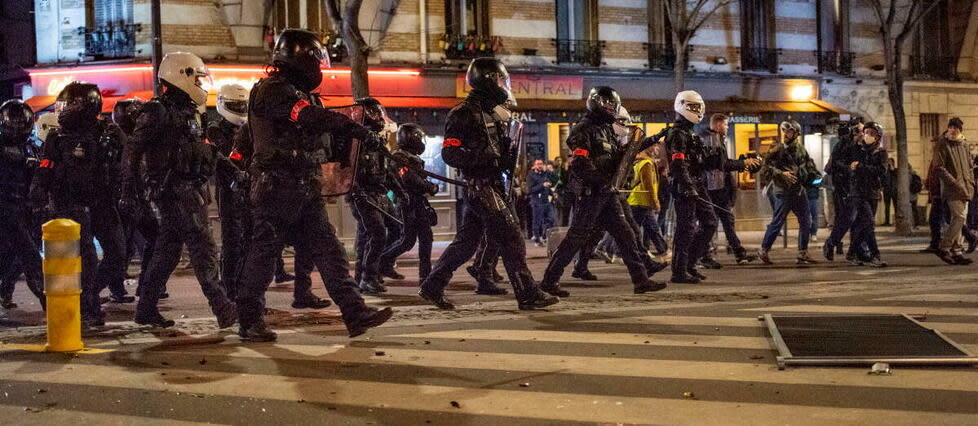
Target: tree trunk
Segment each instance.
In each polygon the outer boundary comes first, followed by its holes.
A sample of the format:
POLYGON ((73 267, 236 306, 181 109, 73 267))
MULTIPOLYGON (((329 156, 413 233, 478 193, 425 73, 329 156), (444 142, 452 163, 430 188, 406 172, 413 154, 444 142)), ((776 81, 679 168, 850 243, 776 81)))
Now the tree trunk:
POLYGON ((352 96, 356 99, 370 96, 368 76, 368 61, 370 50, 360 31, 359 24, 359 17, 362 4, 362 0, 348 0, 342 16, 342 31, 350 57, 352 96))
POLYGON ((910 199, 910 181, 907 124, 904 106, 904 93, 902 69, 902 50, 898 42, 884 36, 885 43, 884 52, 886 56, 888 95, 894 119, 896 137, 897 165, 897 185, 894 203, 895 225, 895 231, 898 235, 907 236, 912 235, 913 215, 910 199))
POLYGON ((686 48, 688 41, 679 41, 674 35, 674 41, 673 46, 675 53, 674 76, 674 86, 676 93, 683 91, 685 87, 686 61, 686 48))

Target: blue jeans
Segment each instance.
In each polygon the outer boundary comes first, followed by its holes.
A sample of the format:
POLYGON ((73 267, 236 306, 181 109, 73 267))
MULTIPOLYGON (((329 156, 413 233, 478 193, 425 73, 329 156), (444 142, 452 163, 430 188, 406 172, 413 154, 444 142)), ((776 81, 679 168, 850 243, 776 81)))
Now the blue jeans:
POLYGON ((642 231, 642 237, 646 244, 651 243, 655 248, 657 254, 665 253, 668 249, 668 245, 663 237, 659 227, 656 215, 647 208, 639 206, 630 206, 633 217, 640 227, 642 231))
POLYGON ((816 236, 819 225, 819 197, 813 198, 808 198, 808 206, 809 214, 811 222, 810 231, 810 236, 816 236))
POLYGON ((798 246, 799 250, 807 250, 810 236, 811 222, 811 217, 809 214, 808 200, 806 194, 774 194, 774 213, 771 221, 767 227, 762 244, 763 250, 769 250, 773 245, 780 231, 784 226, 789 212, 794 213, 799 223, 799 239, 798 246))
POLYGON ((545 238, 546 232, 549 228, 553 227, 554 223, 555 210, 553 204, 548 202, 542 202, 532 201, 531 206, 533 217, 532 228, 533 239, 540 239, 545 238))

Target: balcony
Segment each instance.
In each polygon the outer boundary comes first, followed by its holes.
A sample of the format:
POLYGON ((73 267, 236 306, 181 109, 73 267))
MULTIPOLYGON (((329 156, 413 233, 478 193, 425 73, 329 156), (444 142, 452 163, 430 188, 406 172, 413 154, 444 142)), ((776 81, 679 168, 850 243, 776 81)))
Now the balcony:
POLYGON ((839 51, 824 51, 820 53, 815 51, 817 59, 819 73, 832 73, 844 76, 852 76, 854 73, 853 69, 854 53, 839 51))
POLYGON ((493 57, 495 53, 501 45, 501 41, 499 37, 491 36, 469 35, 444 34, 439 42, 445 53, 446 59, 455 60, 468 60, 481 57, 493 57))
POLYGON ((911 77, 917 79, 959 81, 960 79, 957 73, 957 67, 958 57, 918 56, 910 56, 909 61, 909 68, 911 77))
POLYGON ((602 50, 606 44, 602 41, 596 40, 565 40, 553 39, 552 41, 556 49, 556 64, 562 64, 569 63, 574 64, 578 64, 591 67, 600 67, 602 64, 602 50))
POLYGON ((760 48, 741 48, 741 71, 766 71, 772 73, 779 73, 779 57, 781 53, 780 49, 760 48))
MULTIPOLYGON (((645 47, 648 53, 648 67, 653 70, 669 71, 673 72, 677 56, 672 44, 650 43, 646 43, 645 47)), ((689 61, 689 55, 692 49, 687 46, 685 58, 685 65, 688 69, 689 61)))
POLYGON ((77 34, 85 36, 85 56, 94 58, 96 60, 129 58, 136 57, 135 44, 136 34, 143 30, 140 24, 112 24, 91 28, 80 27, 77 34))

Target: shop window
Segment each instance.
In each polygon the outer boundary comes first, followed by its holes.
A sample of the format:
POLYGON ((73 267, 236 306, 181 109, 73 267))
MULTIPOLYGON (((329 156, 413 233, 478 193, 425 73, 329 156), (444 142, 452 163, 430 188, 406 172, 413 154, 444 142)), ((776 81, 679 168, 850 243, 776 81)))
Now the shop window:
MULTIPOLYGON (((775 145, 780 141, 779 124, 736 123, 733 126, 734 157, 740 158, 739 155, 756 154, 762 157, 775 145)), ((756 176, 749 173, 738 173, 738 184, 741 189, 759 189, 756 176)))

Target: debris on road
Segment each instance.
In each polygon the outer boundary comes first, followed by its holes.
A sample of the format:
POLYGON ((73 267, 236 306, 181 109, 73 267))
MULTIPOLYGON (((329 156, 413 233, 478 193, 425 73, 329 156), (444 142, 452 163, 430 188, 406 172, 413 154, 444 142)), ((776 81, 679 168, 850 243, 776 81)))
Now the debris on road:
POLYGON ((866 374, 875 375, 892 375, 889 363, 873 363, 871 370, 866 374))
POLYGON ((450 401, 451 406, 455 408, 461 408, 459 402, 452 400, 454 401, 450 401))

